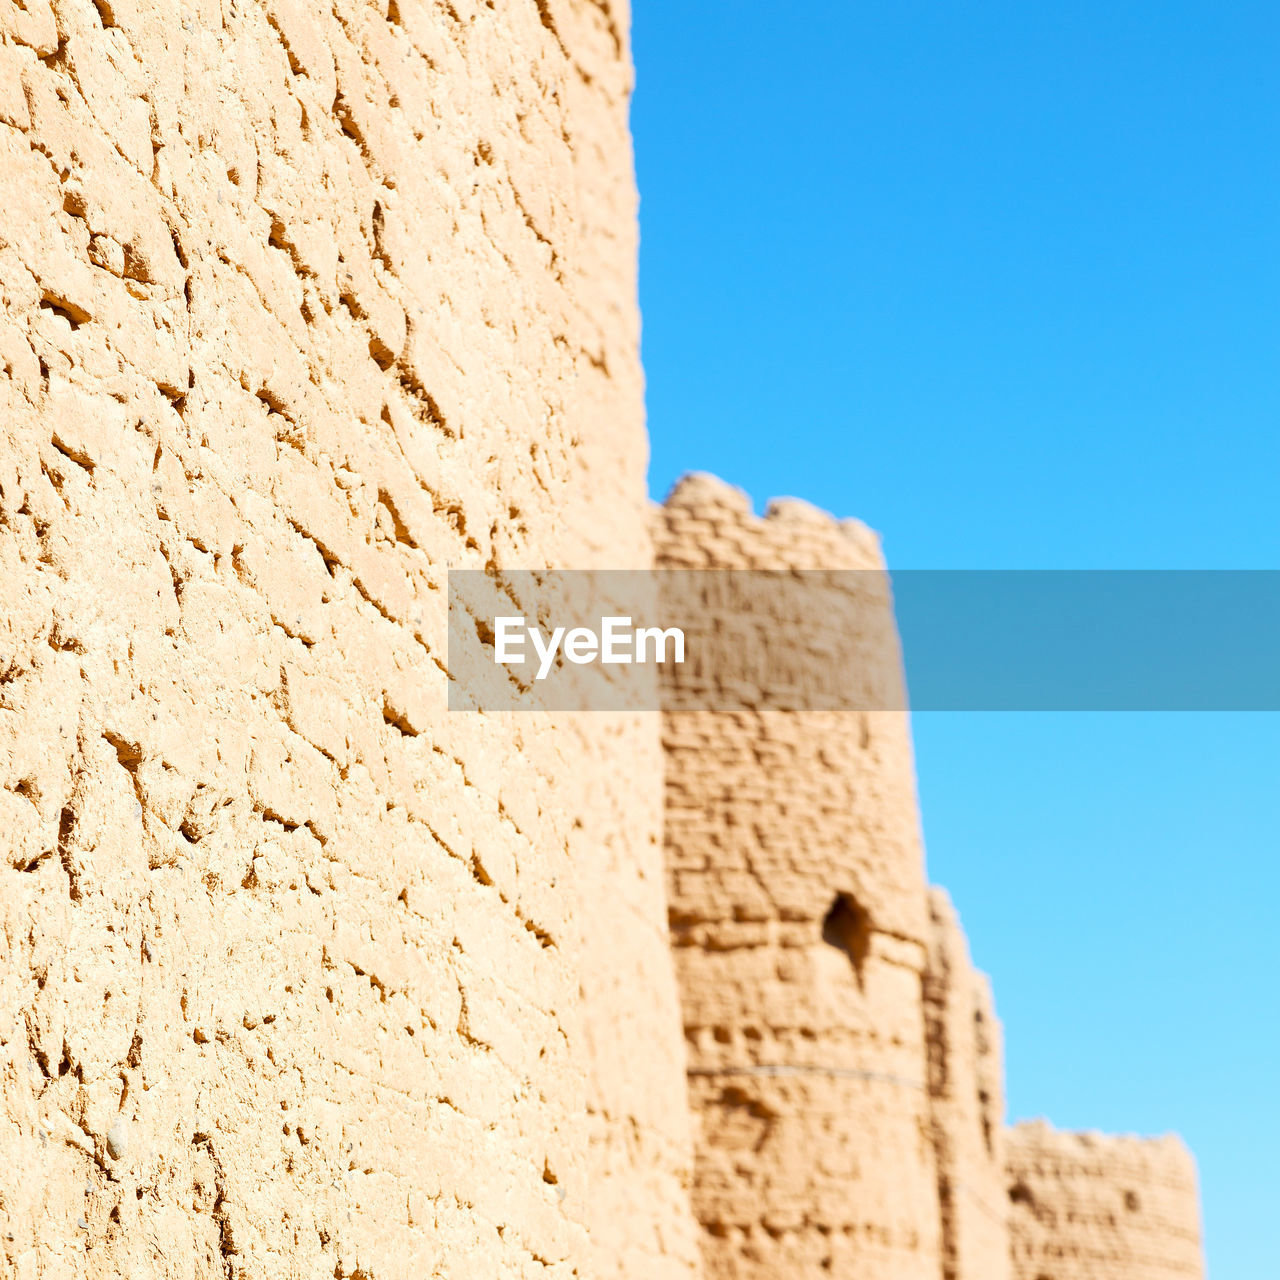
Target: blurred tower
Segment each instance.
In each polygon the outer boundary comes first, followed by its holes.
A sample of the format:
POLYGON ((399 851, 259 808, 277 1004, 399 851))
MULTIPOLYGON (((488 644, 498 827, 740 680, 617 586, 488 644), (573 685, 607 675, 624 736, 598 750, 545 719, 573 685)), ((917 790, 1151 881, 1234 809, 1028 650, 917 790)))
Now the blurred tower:
MULTIPOLYGON (((666 712, 666 840, 671 928, 683 1008, 697 1146, 694 1198, 708 1280, 803 1280, 808 1276, 872 1280, 937 1280, 942 1248, 922 984, 931 928, 905 712, 747 710, 666 712)), ((677 487, 656 519, 655 546, 659 569, 883 570, 875 536, 857 522, 839 522, 800 502, 774 503, 763 520, 752 515, 746 496, 708 477, 689 477, 677 487)), ((897 665, 896 643, 882 660, 897 665)), ((873 635, 884 617, 867 621, 873 635)))

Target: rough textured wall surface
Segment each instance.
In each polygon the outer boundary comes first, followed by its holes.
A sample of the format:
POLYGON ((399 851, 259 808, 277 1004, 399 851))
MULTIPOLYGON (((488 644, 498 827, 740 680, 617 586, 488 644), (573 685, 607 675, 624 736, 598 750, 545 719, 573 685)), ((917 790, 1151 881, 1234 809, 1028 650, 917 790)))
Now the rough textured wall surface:
MULTIPOLYGON (((666 837, 672 934, 690 1062, 690 1099, 697 1124, 694 1211, 701 1224, 704 1262, 710 1280, 802 1280, 807 1276, 869 1280, 937 1280, 941 1264, 922 992, 929 924, 906 716, 900 713, 689 712, 664 714, 667 778, 666 837)), ((881 569, 876 538, 856 522, 839 523, 801 502, 777 503, 763 520, 752 515, 745 495, 707 477, 691 477, 679 485, 656 516, 656 562, 664 568, 881 569)))
POLYGON ((930 892, 930 942, 924 989, 928 1045, 928 1073, 938 1177, 938 1199, 942 1244, 943 1280, 1009 1280, 1010 1266, 1004 1158, 1004 1096, 1001 1033, 988 980, 971 966, 968 943, 946 891, 934 887, 930 892))
POLYGON ((593 0, 189 0, 0 0, 0 415, 0 817, 5 853, 0 884, 0 1252, 6 1275, 163 1277, 684 1275, 696 1262, 687 1209, 682 1059, 661 902, 657 726, 639 721, 450 715, 445 711, 444 568, 648 562, 627 104, 626 12, 593 0), (623 761, 652 760, 652 786, 631 788, 623 761))
POLYGON ((1012 1127, 1006 1142, 1013 1280, 1198 1280, 1204 1273, 1199 1227, 1199 1202, 1194 1160, 1178 1138, 1149 1139, 1057 1132, 1042 1122, 1012 1127))

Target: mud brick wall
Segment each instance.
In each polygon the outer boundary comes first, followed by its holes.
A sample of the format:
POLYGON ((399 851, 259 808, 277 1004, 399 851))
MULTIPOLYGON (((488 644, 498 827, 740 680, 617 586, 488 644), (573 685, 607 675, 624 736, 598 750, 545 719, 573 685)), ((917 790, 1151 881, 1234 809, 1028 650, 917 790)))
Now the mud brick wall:
MULTIPOLYGON (((898 712, 755 712, 678 711, 664 714, 667 773, 666 839, 672 932, 690 1062, 690 1101, 698 1128, 694 1199, 708 1280, 797 1280, 836 1277, 860 1280, 934 1280, 942 1273, 922 991, 929 923, 906 715, 898 712)), ((753 516, 745 495, 705 476, 680 484, 656 516, 657 564, 668 569, 882 569, 876 538, 855 522, 839 523, 801 502, 776 503, 765 519, 753 516)))
MULTIPOLYGON (((1201 1275, 1194 1166, 1180 1145, 1003 1128, 999 1024, 949 904, 925 888, 907 722, 903 713, 449 714, 446 568, 883 568, 874 536, 791 500, 756 519, 742 494, 704 476, 685 481, 655 518, 646 500, 626 0, 0 0, 0 1280, 507 1277, 927 1280, 1151 1280, 1201 1275)), ((898 676, 887 600, 862 644, 898 676)))
POLYGON ((626 9, 607 0, 186 0, 0 0, 0 832, 0 1269, 12 1276, 340 1277, 689 1275, 695 1265, 680 1040, 662 900, 659 741, 653 720, 449 715, 444 638, 445 568, 649 563, 635 289, 635 205, 626 117, 630 83, 626 9), (631 762, 648 759, 652 785, 627 787, 631 762))
POLYGON ((973 968, 967 940, 946 891, 933 887, 929 897, 931 933, 924 991, 928 1047, 928 1074, 937 1167, 943 1280, 1010 1280, 1010 1256, 1004 1153, 1004 1091, 1001 1032, 988 980, 973 968))
POLYGON ((1058 1132, 1040 1122, 1015 1126, 1008 1134, 1006 1151, 1014 1280, 1197 1280, 1205 1274, 1199 1227, 1199 1201, 1194 1160, 1178 1138, 1147 1139, 1058 1132))
MULTIPOLYGON (((669 913, 687 1047, 696 1154, 693 1196, 707 1280, 915 1280, 1188 1280, 1202 1276, 1194 1163, 1177 1140, 1114 1139, 1005 1124, 1002 1036, 989 981, 973 967, 964 930, 945 891, 925 886, 907 715, 894 711, 771 712, 744 705, 735 710, 669 710, 663 714, 669 913)), ((758 518, 743 493, 707 475, 683 479, 654 516, 656 564, 670 570, 884 570, 877 539, 857 521, 838 521, 795 499, 775 502, 758 518)), ((823 587, 814 591, 814 615, 804 617, 801 593, 788 597, 788 621, 799 637, 822 632, 830 609, 861 620, 833 661, 839 678, 890 691, 900 660, 888 600, 859 588, 852 614, 823 587)), ((733 686, 747 692, 761 663, 739 652, 760 630, 730 616, 724 626, 733 686)), ((748 584, 727 593, 748 603, 769 586, 748 584)), ((676 669, 671 700, 681 707, 681 678, 676 669)))

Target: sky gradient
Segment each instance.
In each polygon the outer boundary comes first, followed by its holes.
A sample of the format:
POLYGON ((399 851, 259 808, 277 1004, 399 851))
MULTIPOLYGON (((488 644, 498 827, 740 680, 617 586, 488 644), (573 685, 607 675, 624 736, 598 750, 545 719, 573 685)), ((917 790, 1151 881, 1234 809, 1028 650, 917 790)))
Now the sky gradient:
MULTIPOLYGON (((757 504, 790 493, 876 527, 896 568, 1280 568, 1280 253, 1280 8, 1259 3, 1078 3, 1065 10, 1016 4, 814 3, 797 12, 755 1, 636 0, 634 129, 642 204, 641 294, 655 497, 687 469, 710 470, 747 489, 757 504)), ((1200 1159, 1212 1280, 1258 1280, 1280 1258, 1277 1074, 1280 1026, 1272 905, 1280 899, 1280 715, 929 713, 914 717, 929 872, 954 893, 980 966, 992 972, 1007 1034, 1010 1114, 1076 1127, 1183 1133, 1200 1159)))

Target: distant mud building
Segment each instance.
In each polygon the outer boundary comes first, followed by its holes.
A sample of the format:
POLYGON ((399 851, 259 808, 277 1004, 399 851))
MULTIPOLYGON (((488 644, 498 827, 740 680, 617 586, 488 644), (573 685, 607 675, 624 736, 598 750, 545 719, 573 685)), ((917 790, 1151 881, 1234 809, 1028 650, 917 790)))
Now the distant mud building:
POLYGON ((1004 1128, 999 1023, 950 905, 926 883, 904 714, 461 714, 447 711, 446 568, 880 567, 874 537, 793 502, 757 519, 736 490, 694 477, 656 514, 646 496, 626 0, 0 0, 0 1044, 0 1276, 377 1280, 496 1277, 661 1280, 1180 1280, 1201 1275, 1195 1169, 1182 1145, 1004 1128))

